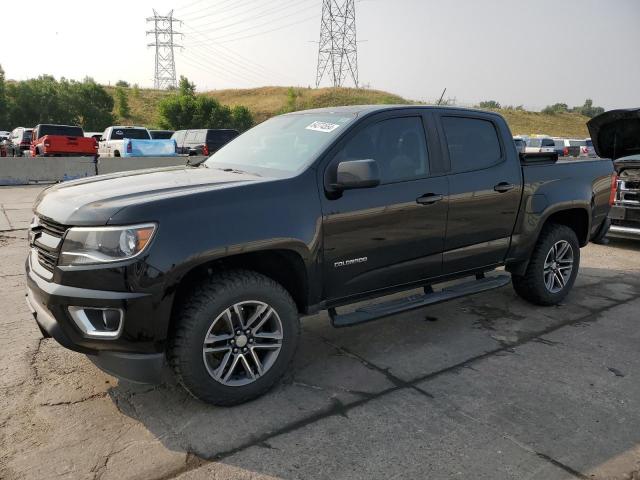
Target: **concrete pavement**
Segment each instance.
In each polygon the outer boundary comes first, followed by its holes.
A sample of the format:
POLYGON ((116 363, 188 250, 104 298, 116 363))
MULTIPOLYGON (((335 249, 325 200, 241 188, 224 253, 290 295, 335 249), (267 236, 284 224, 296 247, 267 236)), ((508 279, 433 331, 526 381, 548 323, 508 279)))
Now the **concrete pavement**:
POLYGON ((377 478, 571 479, 576 478, 620 479, 640 477, 640 360, 637 321, 640 304, 640 242, 614 241, 608 246, 590 245, 582 251, 582 267, 574 291, 561 307, 537 308, 519 299, 509 287, 347 329, 333 330, 324 314, 304 319, 301 343, 292 372, 274 390, 258 400, 233 408, 211 407, 191 398, 178 385, 142 386, 116 380, 96 369, 84 356, 64 349, 50 339, 42 340, 24 302, 23 264, 30 203, 42 187, 0 188, 0 201, 9 227, 0 234, 0 478, 237 479, 298 478, 302 479, 377 478))

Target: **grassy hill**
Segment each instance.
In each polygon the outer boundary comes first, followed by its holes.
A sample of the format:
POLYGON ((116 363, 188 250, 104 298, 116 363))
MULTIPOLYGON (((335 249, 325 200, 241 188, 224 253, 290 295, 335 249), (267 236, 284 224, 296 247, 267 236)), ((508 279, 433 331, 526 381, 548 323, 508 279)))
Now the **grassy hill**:
MULTIPOLYGON (((340 88, 336 89, 330 88, 312 89, 308 88, 262 87, 251 89, 234 89, 209 91, 204 93, 229 106, 242 105, 249 107, 258 123, 272 116, 286 111, 342 105, 373 104, 401 104, 416 103, 385 91, 362 89, 340 88)), ((547 115, 537 112, 503 109, 497 111, 505 116, 514 134, 525 134, 542 133, 554 136, 576 138, 584 138, 588 136, 586 125, 587 117, 578 114, 570 113, 547 115)), ((129 102, 132 115, 126 122, 155 127, 159 122, 156 104, 170 92, 147 89, 137 89, 129 88, 129 102)), ((113 95, 115 90, 113 87, 105 87, 113 95)))

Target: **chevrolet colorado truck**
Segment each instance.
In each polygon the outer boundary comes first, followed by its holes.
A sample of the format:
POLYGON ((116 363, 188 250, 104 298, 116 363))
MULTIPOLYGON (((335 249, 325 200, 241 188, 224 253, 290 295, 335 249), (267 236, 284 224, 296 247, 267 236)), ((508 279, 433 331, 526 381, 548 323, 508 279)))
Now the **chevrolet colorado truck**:
POLYGON ((594 118, 587 123, 593 139, 593 147, 599 156, 614 159, 614 167, 618 176, 618 182, 616 196, 607 221, 608 230, 606 232, 607 236, 634 239, 640 239, 640 108, 608 111, 594 118))
POLYGON ((503 286, 511 281, 518 295, 537 305, 554 305, 566 298, 579 272, 580 250, 599 232, 608 213, 615 179, 611 161, 597 160, 558 162, 556 153, 518 154, 506 121, 496 113, 454 108, 398 106, 354 106, 305 111, 273 117, 236 138, 203 162, 184 166, 112 174, 65 182, 48 188, 37 198, 29 234, 30 252, 26 261, 27 301, 44 336, 52 336, 64 347, 87 354, 98 367, 123 379, 153 383, 172 373, 193 396, 218 405, 235 405, 264 393, 285 373, 294 355, 300 334, 299 317, 327 310, 333 326, 344 327, 503 286), (405 299, 381 300, 356 309, 349 304, 413 289, 405 299), (484 275, 503 265, 510 274, 484 275))

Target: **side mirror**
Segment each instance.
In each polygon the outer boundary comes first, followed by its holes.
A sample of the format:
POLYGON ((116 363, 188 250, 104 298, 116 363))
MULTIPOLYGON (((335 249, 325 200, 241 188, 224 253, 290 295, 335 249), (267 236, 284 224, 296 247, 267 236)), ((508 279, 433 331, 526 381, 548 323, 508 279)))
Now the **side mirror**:
POLYGON ((361 160, 352 160, 340 162, 337 167, 336 183, 331 186, 337 190, 343 190, 374 187, 380 185, 380 177, 378 167, 376 161, 372 159, 365 159, 361 160))

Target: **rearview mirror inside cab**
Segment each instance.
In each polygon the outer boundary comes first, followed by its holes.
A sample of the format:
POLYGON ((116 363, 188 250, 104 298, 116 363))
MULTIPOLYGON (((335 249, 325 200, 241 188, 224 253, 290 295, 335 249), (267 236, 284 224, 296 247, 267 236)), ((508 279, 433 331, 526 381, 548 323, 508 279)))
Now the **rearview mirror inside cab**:
POLYGON ((372 159, 365 159, 361 160, 352 160, 340 162, 337 167, 336 183, 331 186, 337 190, 343 190, 374 187, 380 184, 380 177, 378 167, 376 161, 372 159))

